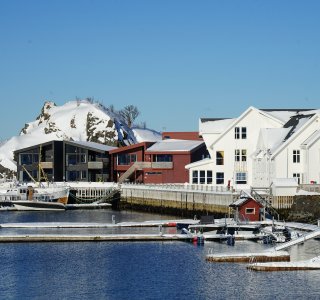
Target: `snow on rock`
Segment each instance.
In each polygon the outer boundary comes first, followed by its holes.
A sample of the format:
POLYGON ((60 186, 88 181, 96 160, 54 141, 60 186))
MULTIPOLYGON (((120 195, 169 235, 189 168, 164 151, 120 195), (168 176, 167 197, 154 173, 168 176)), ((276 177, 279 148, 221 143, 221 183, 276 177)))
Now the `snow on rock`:
POLYGON ((15 150, 50 141, 55 140, 88 141, 113 146, 120 144, 126 145, 136 143, 137 139, 132 129, 128 127, 119 115, 111 111, 99 103, 93 103, 87 100, 70 101, 59 107, 54 103, 50 101, 45 102, 40 114, 35 121, 27 123, 21 131, 19 136, 13 137, 6 142, 0 145, 0 165, 6 168, 16 172, 16 164, 13 159, 13 153, 15 150))

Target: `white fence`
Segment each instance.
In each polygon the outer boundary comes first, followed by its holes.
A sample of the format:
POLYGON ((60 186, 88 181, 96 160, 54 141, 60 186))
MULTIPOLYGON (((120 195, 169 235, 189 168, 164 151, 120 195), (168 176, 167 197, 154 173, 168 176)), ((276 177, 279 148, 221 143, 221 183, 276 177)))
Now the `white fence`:
POLYGON ((165 184, 161 185, 157 184, 152 185, 150 184, 146 185, 138 184, 121 184, 121 193, 122 197, 128 199, 132 198, 147 199, 151 199, 163 201, 174 201, 184 203, 196 203, 210 205, 215 205, 228 207, 238 195, 228 191, 213 186, 197 185, 171 184, 165 184))

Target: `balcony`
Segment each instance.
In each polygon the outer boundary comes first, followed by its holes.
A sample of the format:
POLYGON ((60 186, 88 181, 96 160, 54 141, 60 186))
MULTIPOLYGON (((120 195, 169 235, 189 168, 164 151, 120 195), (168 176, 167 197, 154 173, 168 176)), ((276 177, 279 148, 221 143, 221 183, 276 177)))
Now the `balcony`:
POLYGON ((173 162, 152 162, 151 167, 153 169, 172 169, 173 167, 173 162))
POLYGON ((53 162, 48 162, 50 161, 46 162, 40 162, 40 166, 44 169, 52 169, 53 167, 53 162))
POLYGON ((88 164, 88 169, 102 169, 103 167, 103 162, 101 161, 89 161, 88 164))
POLYGON ((245 161, 236 161, 234 165, 234 171, 237 172, 247 172, 247 162, 245 161))

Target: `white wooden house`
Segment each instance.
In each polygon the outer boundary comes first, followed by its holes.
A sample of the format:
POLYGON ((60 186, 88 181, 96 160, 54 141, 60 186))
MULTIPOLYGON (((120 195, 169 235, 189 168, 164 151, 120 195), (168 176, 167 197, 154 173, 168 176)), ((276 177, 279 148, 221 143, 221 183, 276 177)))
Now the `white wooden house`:
POLYGON ((197 162, 186 166, 189 171, 190 183, 212 184, 220 186, 232 186, 236 189, 242 189, 249 186, 258 187, 269 187, 274 178, 296 178, 299 183, 319 182, 320 171, 320 123, 319 119, 320 111, 301 109, 282 110, 258 109, 250 106, 246 111, 237 118, 231 119, 200 119, 199 131, 203 138, 210 154, 211 159, 197 162), (212 175, 211 180, 207 182, 207 174, 212 175))

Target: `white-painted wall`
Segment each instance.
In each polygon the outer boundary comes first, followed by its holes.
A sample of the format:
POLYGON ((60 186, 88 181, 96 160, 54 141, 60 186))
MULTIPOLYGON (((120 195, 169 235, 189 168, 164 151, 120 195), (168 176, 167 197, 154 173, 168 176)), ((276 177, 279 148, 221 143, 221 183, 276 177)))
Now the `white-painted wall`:
POLYGON ((256 150, 256 147, 259 134, 261 128, 278 128, 282 127, 282 124, 262 114, 257 109, 249 109, 246 115, 233 126, 229 128, 229 131, 225 132, 221 138, 215 143, 211 147, 214 156, 211 158, 215 158, 216 151, 224 151, 225 159, 224 165, 220 166, 215 166, 215 172, 225 172, 225 181, 231 180, 231 184, 237 189, 241 189, 243 185, 235 183, 235 172, 240 171, 247 172, 247 184, 252 185, 253 181, 253 161, 252 156, 256 150), (235 162, 235 149, 247 149, 247 161, 243 163, 242 162, 238 163, 235 162), (247 127, 247 139, 235 139, 235 127, 247 127))
POLYGON ((310 183, 311 180, 319 181, 319 173, 320 165, 319 154, 320 145, 320 141, 315 142, 310 149, 302 146, 303 142, 315 132, 315 131, 320 129, 319 117, 311 122, 308 126, 305 126, 303 130, 295 135, 290 141, 274 158, 276 168, 275 169, 275 178, 292 178, 294 173, 301 173, 301 179, 300 183, 310 183), (300 150, 300 163, 293 163, 293 150, 300 150))
MULTIPOLYGON (((281 147, 273 153, 269 153, 268 149, 257 149, 264 147, 259 138, 262 129, 267 128, 282 128, 284 124, 255 108, 249 108, 238 118, 233 120, 225 130, 220 133, 214 132, 210 133, 210 127, 206 124, 205 132, 201 133, 212 159, 205 164, 192 164, 188 167, 190 176, 190 183, 192 183, 192 170, 212 170, 213 174, 213 185, 216 185, 216 172, 224 172, 224 181, 223 185, 227 186, 229 179, 234 189, 242 189, 248 186, 261 187, 269 187, 273 180, 277 178, 292 178, 294 173, 301 173, 301 183, 309 183, 313 180, 320 184, 320 139, 305 145, 305 141, 315 133, 315 131, 320 130, 320 116, 312 118, 308 121, 281 147), (247 161, 238 163, 235 160, 235 149, 247 149, 247 161), (247 172, 247 185, 236 184, 235 179, 235 171, 247 172), (247 139, 235 139, 235 127, 247 127, 247 139), (224 151, 224 165, 216 165, 216 151, 224 151), (293 163, 293 150, 300 150, 300 163, 293 163), (263 150, 265 155, 256 156, 257 150, 263 150)), ((289 194, 293 193, 291 188, 290 191, 282 190, 282 192, 289 194)))

